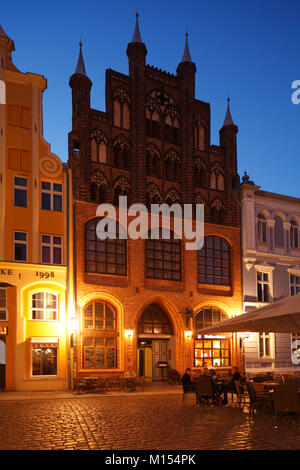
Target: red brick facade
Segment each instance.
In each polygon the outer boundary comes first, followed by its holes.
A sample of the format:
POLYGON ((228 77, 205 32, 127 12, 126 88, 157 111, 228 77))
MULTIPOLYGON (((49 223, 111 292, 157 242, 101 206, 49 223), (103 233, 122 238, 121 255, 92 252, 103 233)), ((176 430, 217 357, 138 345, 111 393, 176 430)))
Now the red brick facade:
MULTIPOLYGON (((242 311, 240 239, 239 177, 237 173, 236 127, 233 123, 224 125, 220 131, 220 146, 210 144, 210 104, 195 99, 195 65, 191 60, 179 63, 176 76, 145 65, 146 48, 142 41, 128 43, 129 75, 124 75, 110 69, 106 71, 106 113, 90 108, 91 80, 83 73, 75 73, 70 79, 73 109, 72 130, 69 135, 69 163, 74 173, 76 280, 77 301, 80 329, 77 341, 77 371, 89 375, 105 375, 123 372, 129 364, 138 370, 137 353, 138 337, 167 339, 172 346, 168 349, 170 365, 181 373, 187 367, 194 367, 194 338, 186 338, 185 331, 194 329, 194 316, 202 307, 209 306, 219 309, 227 315, 236 315, 242 311), (99 202, 113 203, 119 194, 127 194, 129 204, 138 202, 148 205, 152 202, 205 204, 205 236, 218 236, 228 241, 230 249, 230 281, 228 285, 198 282, 198 252, 184 250, 184 239, 181 244, 181 280, 154 279, 147 275, 145 263, 146 255, 146 240, 127 240, 126 258, 127 262, 126 275, 87 272, 86 243, 85 239, 86 223, 96 217, 96 210, 99 202), (109 302, 116 310, 116 368, 84 368, 82 337, 93 332, 84 330, 83 310, 88 303, 98 299, 109 302), (138 335, 138 322, 146 307, 153 304, 159 305, 169 318, 173 329, 173 335, 138 335), (132 338, 125 335, 125 330, 133 330, 132 338)), ((237 340, 233 340, 231 352, 231 364, 240 363, 237 340)), ((114 334, 109 332, 107 338, 114 334)))

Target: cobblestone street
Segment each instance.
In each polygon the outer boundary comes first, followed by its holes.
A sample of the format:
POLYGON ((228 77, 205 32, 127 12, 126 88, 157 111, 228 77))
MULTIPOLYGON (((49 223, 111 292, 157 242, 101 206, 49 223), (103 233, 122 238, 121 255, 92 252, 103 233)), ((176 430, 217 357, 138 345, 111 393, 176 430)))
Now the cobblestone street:
POLYGON ((183 404, 181 394, 141 395, 128 394, 127 396, 108 396, 96 397, 90 396, 55 399, 12 400, 0 402, 0 450, 124 450, 148 449, 165 450, 200 450, 207 449, 230 450, 257 449, 300 450, 300 434, 297 424, 286 419, 281 421, 278 429, 274 429, 271 416, 261 412, 251 419, 246 411, 236 408, 225 407, 209 408, 197 408, 192 396, 183 404))

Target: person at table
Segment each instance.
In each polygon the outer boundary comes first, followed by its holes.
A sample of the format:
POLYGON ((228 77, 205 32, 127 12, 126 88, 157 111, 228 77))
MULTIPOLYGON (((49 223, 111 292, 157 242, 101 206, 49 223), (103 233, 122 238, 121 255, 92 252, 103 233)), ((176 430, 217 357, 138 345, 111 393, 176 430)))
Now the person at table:
POLYGON ((124 376, 126 379, 126 385, 129 386, 132 391, 135 387, 135 384, 136 374, 132 367, 130 366, 129 366, 127 371, 125 372, 124 376))
POLYGON ((194 376, 193 378, 192 370, 189 368, 187 368, 181 379, 182 384, 185 391, 194 391, 195 389, 194 376))
POLYGON ((224 383, 222 388, 223 394, 223 403, 224 405, 228 404, 228 393, 237 393, 237 390, 235 382, 240 381, 241 377, 241 376, 239 372, 238 367, 234 366, 232 368, 226 383, 224 383))
POLYGON ((209 378, 211 384, 213 395, 213 399, 215 399, 219 393, 219 389, 218 386, 213 379, 211 375, 211 372, 209 368, 208 367, 204 367, 204 368, 201 375, 199 376, 204 376, 209 378))

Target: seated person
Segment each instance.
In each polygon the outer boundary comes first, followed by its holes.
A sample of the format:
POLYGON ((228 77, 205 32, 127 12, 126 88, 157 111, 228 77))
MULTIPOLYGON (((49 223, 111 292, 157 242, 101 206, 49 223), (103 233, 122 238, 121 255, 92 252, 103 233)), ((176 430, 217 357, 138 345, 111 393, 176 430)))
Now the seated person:
POLYGON ((181 377, 181 381, 184 389, 184 391, 194 391, 195 389, 195 385, 193 376, 192 372, 190 368, 187 368, 185 374, 181 377))
POLYGON ((227 404, 228 402, 228 393, 237 393, 236 385, 235 383, 236 381, 240 381, 241 376, 237 367, 233 366, 235 367, 232 367, 231 372, 229 375, 229 380, 224 384, 223 385, 222 389, 224 398, 223 403, 223 404, 227 404))
POLYGON ((211 375, 210 371, 208 367, 204 367, 204 368, 201 375, 199 376, 205 376, 209 378, 212 388, 213 395, 213 399, 215 399, 218 394, 219 390, 217 385, 214 381, 211 375))

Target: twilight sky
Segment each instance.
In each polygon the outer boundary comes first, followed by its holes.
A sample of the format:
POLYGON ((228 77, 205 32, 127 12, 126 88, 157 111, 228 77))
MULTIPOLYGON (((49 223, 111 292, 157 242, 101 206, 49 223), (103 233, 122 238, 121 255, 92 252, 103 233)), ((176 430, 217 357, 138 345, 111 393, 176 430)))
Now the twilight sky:
POLYGON ((105 111, 105 71, 108 67, 128 75, 127 43, 131 40, 134 28, 136 9, 140 12, 139 22, 142 39, 148 50, 146 63, 175 74, 183 53, 186 29, 189 33, 189 44, 191 56, 197 67, 196 82, 196 98, 211 103, 212 144, 219 145, 219 132, 224 120, 228 94, 231 99, 231 110, 234 122, 238 125, 238 168, 241 177, 246 169, 252 180, 264 190, 300 198, 300 106, 292 103, 292 82, 300 79, 300 0, 134 0, 115 0, 110 2, 101 0, 54 0, 41 2, 36 0, 16 0, 12 3, 6 0, 1 3, 0 23, 5 31, 15 42, 14 63, 23 72, 31 72, 43 75, 47 78, 48 87, 44 94, 44 136, 51 145, 51 150, 63 160, 67 161, 67 135, 71 128, 71 90, 68 83, 70 77, 75 70, 79 49, 78 42, 82 39, 86 71, 93 84, 91 95, 91 107, 105 111))

